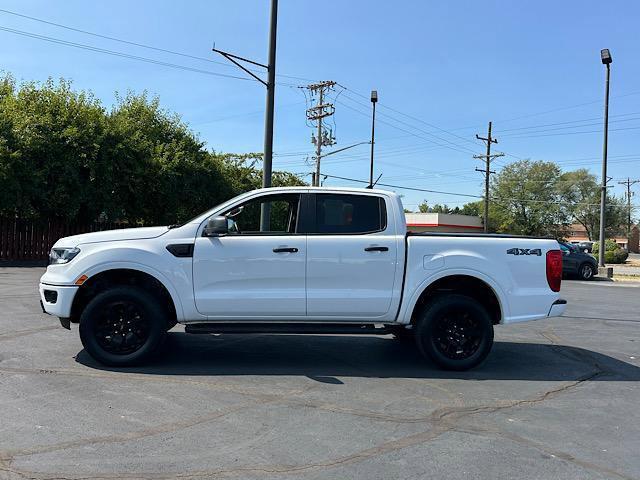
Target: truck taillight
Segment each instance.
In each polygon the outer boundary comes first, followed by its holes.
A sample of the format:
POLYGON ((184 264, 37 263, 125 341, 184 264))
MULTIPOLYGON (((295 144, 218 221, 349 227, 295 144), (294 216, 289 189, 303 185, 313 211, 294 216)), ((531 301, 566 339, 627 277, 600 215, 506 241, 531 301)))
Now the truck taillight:
POLYGON ((562 272, 563 268, 562 263, 562 252, 559 250, 549 250, 546 254, 546 273, 548 285, 552 291, 559 292, 561 287, 562 272))

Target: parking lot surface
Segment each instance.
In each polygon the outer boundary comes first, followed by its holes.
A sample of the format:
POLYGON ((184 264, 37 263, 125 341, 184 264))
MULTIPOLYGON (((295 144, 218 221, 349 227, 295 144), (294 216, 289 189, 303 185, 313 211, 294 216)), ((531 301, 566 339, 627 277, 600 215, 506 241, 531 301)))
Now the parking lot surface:
POLYGON ((623 479, 640 478, 640 284, 563 282, 562 294, 570 302, 565 317, 496 328, 496 344, 486 363, 471 372, 441 372, 408 347, 390 337, 261 335, 187 336, 177 326, 172 332, 161 360, 147 367, 116 369, 99 366, 82 349, 75 324, 70 332, 62 329, 56 319, 40 313, 36 286, 42 268, 0 268, 0 478, 131 479, 197 478, 288 479, 623 479))

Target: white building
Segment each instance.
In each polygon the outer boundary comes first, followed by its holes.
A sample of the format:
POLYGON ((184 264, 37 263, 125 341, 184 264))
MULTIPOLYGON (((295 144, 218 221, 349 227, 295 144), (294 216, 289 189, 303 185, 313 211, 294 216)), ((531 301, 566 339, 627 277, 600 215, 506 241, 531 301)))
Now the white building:
POLYGON ((483 225, 480 217, 466 215, 435 213, 405 213, 408 231, 417 232, 444 232, 467 233, 478 233, 483 231, 483 225))

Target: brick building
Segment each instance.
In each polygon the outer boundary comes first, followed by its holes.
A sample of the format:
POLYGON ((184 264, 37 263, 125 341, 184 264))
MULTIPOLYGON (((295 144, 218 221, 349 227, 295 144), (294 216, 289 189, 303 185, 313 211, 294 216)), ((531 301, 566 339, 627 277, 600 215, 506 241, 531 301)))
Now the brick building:
MULTIPOLYGON (((612 238, 615 242, 623 248, 635 253, 640 253, 639 244, 640 230, 638 224, 632 228, 630 237, 628 238, 624 235, 619 235, 612 238)), ((587 235, 585 228, 579 224, 571 224, 567 237, 567 241, 574 243, 585 241, 590 241, 587 235)))

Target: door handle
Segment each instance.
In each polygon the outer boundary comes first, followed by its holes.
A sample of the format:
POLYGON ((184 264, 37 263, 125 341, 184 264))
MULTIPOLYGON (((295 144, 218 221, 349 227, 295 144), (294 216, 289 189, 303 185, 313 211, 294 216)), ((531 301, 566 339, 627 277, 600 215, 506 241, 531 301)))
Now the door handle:
POLYGON ((377 251, 381 252, 385 252, 389 250, 389 248, 385 246, 369 246, 364 249, 364 251, 368 252, 377 251))
POLYGON ((275 253, 296 253, 298 252, 298 248, 292 247, 277 247, 279 248, 274 248, 273 251, 275 253))

